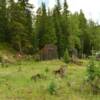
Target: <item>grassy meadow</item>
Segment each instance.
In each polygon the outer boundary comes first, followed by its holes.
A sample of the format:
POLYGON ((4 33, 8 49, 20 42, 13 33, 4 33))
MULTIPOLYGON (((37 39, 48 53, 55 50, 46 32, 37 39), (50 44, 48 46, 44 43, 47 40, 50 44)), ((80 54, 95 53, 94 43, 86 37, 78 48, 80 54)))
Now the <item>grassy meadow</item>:
POLYGON ((100 7, 100 0, 69 0, 0 0, 0 100, 100 100, 100 7))
POLYGON ((89 87, 84 85, 84 81, 86 78, 87 73, 86 72, 87 61, 84 61, 84 62, 81 66, 73 64, 70 64, 66 65, 66 74, 65 77, 62 78, 56 75, 54 75, 53 71, 57 69, 62 65, 65 65, 62 61, 56 60, 48 61, 36 62, 32 60, 28 61, 23 61, 18 64, 12 65, 7 66, 9 67, 0 67, 0 100, 100 100, 100 96, 99 94, 95 95, 92 93, 89 87), (41 74, 43 76, 45 76, 46 77, 42 79, 32 80, 31 77, 38 73, 41 74), (49 89, 52 84, 55 89, 55 93, 53 94, 50 93, 50 89, 49 89))

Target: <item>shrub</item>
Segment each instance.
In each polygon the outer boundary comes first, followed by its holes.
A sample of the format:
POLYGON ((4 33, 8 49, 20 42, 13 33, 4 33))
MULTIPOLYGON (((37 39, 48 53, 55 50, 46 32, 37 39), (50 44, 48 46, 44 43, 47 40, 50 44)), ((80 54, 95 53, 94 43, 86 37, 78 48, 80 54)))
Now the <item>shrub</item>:
POLYGON ((67 49, 66 50, 64 54, 63 59, 63 60, 65 63, 69 63, 70 59, 69 53, 67 49))
POLYGON ((57 88, 57 87, 55 83, 53 82, 51 82, 48 87, 48 91, 51 95, 56 94, 57 90, 56 92, 57 88))
POLYGON ((93 92, 96 93, 100 92, 100 65, 98 64, 96 64, 95 60, 92 58, 89 63, 87 70, 88 76, 87 82, 88 80, 88 82, 91 86, 93 92))
POLYGON ((45 68, 45 73, 48 73, 49 71, 49 69, 47 68, 45 68))
POLYGON ((88 73, 88 80, 93 80, 95 77, 95 70, 96 66, 94 61, 92 60, 91 60, 88 65, 87 71, 88 73))

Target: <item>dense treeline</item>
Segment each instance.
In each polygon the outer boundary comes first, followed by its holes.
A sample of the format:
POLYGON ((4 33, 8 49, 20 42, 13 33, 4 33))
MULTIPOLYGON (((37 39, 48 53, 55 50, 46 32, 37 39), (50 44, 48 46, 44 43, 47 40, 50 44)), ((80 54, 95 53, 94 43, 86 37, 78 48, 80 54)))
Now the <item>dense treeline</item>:
POLYGON ((68 6, 66 0, 64 0, 63 6, 61 6, 60 1, 61 0, 57 0, 57 2, 53 9, 47 9, 45 3, 42 3, 40 7, 38 9, 35 15, 33 12, 33 8, 31 4, 29 4, 29 0, 19 0, 16 2, 13 0, 0 0, 0 42, 4 42, 8 43, 16 50, 22 53, 34 53, 38 51, 42 48, 47 44, 52 44, 56 45, 58 50, 58 54, 59 58, 63 56, 65 51, 66 51, 66 48, 70 54, 71 55, 73 51, 77 51, 78 56, 81 57, 83 53, 84 54, 87 56, 91 54, 93 49, 97 51, 100 50, 100 26, 91 20, 87 20, 82 10, 79 13, 77 12, 73 14, 68 10, 68 6))

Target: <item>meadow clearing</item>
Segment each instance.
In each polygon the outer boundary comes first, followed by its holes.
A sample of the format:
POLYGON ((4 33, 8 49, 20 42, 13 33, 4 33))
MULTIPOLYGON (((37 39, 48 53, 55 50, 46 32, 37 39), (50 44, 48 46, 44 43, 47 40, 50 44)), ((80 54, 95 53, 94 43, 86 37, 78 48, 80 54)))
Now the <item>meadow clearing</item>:
POLYGON ((58 60, 46 61, 36 62, 32 60, 27 60, 19 63, 17 64, 7 66, 9 67, 4 67, 0 66, 0 100, 100 100, 100 94, 96 94, 96 95, 91 92, 91 90, 88 85, 85 85, 84 81, 86 78, 87 74, 86 70, 87 64, 88 61, 84 60, 83 62, 84 62, 81 66, 77 65, 71 63, 66 65, 62 61, 58 60), (65 75, 62 79, 59 75, 56 75, 52 72, 55 70, 60 69, 58 68, 62 65, 64 65, 66 66, 65 71, 65 75), (42 76, 44 77, 40 78, 35 79, 37 80, 32 79, 32 76, 36 75, 38 73, 42 76))

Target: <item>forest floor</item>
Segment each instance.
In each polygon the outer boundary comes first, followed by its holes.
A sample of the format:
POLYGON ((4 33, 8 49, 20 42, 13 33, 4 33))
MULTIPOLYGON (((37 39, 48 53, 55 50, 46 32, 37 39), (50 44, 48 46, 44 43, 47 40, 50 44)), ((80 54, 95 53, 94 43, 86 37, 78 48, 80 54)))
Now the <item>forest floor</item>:
POLYGON ((9 67, 4 67, 0 66, 0 100, 100 100, 100 95, 98 94, 96 95, 92 94, 92 93, 88 86, 84 86, 84 81, 86 78, 87 73, 86 72, 87 61, 84 61, 84 64, 80 66, 79 65, 71 64, 66 65, 66 73, 65 77, 62 78, 58 76, 55 76, 53 72, 58 69, 61 65, 65 65, 62 61, 56 60, 39 62, 35 62, 31 60, 29 61, 23 61, 18 64, 7 66, 9 67), (42 79, 36 78, 36 80, 32 79, 32 76, 36 75, 37 73, 43 76, 45 76, 45 78, 40 78, 42 79), (53 91, 56 92, 53 94, 49 94, 53 91))

